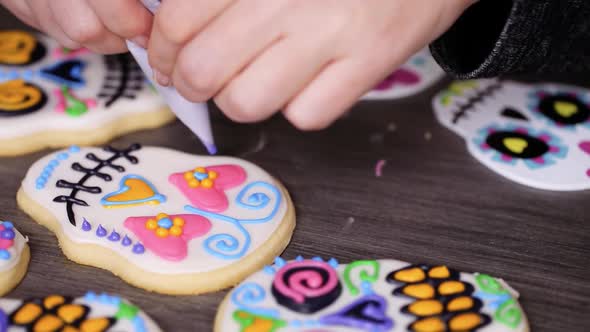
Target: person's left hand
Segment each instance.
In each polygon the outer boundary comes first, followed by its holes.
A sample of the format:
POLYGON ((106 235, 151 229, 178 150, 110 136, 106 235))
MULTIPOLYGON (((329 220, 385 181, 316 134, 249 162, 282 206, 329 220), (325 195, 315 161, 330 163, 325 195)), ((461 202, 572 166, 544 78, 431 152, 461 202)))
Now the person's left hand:
POLYGON ((474 0, 215 0, 165 0, 156 15, 148 47, 150 63, 156 70, 156 80, 163 85, 174 85, 183 96, 194 102, 202 102, 212 98, 227 116, 236 121, 245 122, 259 121, 282 109, 286 117, 299 129, 323 129, 342 114, 362 96, 412 55, 445 31, 474 0))

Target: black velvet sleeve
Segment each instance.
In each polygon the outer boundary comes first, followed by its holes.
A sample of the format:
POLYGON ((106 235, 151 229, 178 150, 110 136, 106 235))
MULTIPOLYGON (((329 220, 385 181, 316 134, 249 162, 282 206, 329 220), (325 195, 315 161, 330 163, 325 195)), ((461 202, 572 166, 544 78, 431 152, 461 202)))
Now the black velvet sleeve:
POLYGON ((431 45, 431 50, 435 58, 446 71, 459 78, 468 78, 489 77, 515 73, 541 73, 590 72, 590 0, 481 0, 465 12, 461 18, 441 37, 431 45))

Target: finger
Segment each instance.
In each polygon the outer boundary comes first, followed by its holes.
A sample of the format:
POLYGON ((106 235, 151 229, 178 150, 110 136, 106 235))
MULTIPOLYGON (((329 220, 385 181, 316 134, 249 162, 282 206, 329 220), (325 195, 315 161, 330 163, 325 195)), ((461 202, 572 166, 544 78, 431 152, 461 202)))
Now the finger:
POLYGON ((330 60, 329 50, 324 43, 319 42, 306 35, 300 38, 289 38, 279 42, 268 49, 239 75, 235 78, 215 97, 215 101, 228 117, 235 121, 242 122, 252 122, 266 119, 283 107, 311 82, 326 65, 330 60))
POLYGON ((52 11, 57 22, 68 37, 75 42, 84 46, 95 52, 104 54, 125 52, 127 49, 124 40, 107 29, 86 1, 76 0, 50 0, 52 11))
MULTIPOLYGON (((277 21, 283 6, 280 1, 244 1, 236 4, 228 9, 201 32, 181 50, 176 63, 172 77, 175 86, 189 93, 192 100, 203 101, 210 99, 234 76, 255 59, 261 53, 281 37, 280 22, 277 21), (268 26, 278 27, 273 29, 268 26)), ((297 53, 299 50, 292 43, 276 51, 282 55, 294 57, 294 53, 288 55, 287 50, 297 53)), ((272 58, 271 65, 279 65, 275 55, 268 55, 272 58)), ((245 79, 250 80, 251 74, 245 79)))
POLYGON ((147 48, 148 38, 152 23, 153 17, 151 13, 137 0, 89 0, 89 4, 99 18, 108 30, 125 39, 130 39, 142 47, 147 48))
POLYGON ((168 77, 168 82, 160 81, 161 85, 169 85, 164 83, 168 83, 180 48, 219 15, 228 7, 232 5, 236 0, 218 0, 214 1, 200 0, 169 0, 163 1, 155 17, 153 28, 150 37, 148 49, 150 65, 162 76, 168 77))
POLYGON ((68 48, 75 49, 80 47, 80 44, 72 40, 61 28, 55 19, 50 7, 54 3, 58 0, 25 0, 36 20, 40 29, 53 38, 61 45, 68 48))
POLYGON ((41 31, 41 29, 33 14, 32 10, 29 7, 26 1, 0 1, 0 4, 4 6, 18 18, 23 22, 30 26, 31 26, 41 31))
POLYGON ((287 106, 283 112, 285 116, 293 125, 302 130, 317 130, 325 128, 347 111, 351 107, 368 91, 384 78, 383 73, 389 72, 389 68, 379 68, 374 66, 374 62, 348 58, 329 65, 297 96, 287 106))

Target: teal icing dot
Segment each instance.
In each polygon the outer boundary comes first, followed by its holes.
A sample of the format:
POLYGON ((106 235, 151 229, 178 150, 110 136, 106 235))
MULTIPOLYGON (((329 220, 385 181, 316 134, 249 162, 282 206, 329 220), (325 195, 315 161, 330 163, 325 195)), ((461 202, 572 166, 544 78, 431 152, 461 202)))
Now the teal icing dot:
POLYGON ((8 251, 4 249, 0 249, 0 259, 3 260, 9 260, 11 256, 9 252, 8 251))
POLYGON ((58 166, 59 165, 59 161, 54 159, 55 160, 51 160, 49 163, 49 167, 50 166, 54 168, 58 166))
POLYGON ((159 226, 166 229, 170 229, 173 225, 173 223, 171 219, 166 217, 167 218, 163 218, 159 220, 158 221, 158 226, 159 226))
POLYGON ((74 145, 69 148, 69 152, 76 153, 80 151, 80 147, 75 145, 74 145))
POLYGON ((60 160, 65 160, 69 158, 69 154, 65 152, 64 152, 57 154, 57 159, 60 160))

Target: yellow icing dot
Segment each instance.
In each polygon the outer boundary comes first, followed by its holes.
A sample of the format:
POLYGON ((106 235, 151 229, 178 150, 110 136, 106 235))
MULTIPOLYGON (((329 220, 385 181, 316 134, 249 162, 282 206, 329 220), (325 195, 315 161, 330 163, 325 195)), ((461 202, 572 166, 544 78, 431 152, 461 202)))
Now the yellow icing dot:
POLYGON ((70 324, 81 318, 85 313, 85 310, 83 306, 72 304, 67 304, 69 305, 64 305, 59 308, 57 312, 57 315, 67 323, 70 324))
POLYGON ((412 324, 412 329, 416 332, 445 332, 445 324, 440 318, 436 317, 432 317, 430 318, 422 319, 412 324))
POLYGON ((211 188, 213 185, 213 181, 211 179, 207 178, 208 179, 204 179, 201 181, 201 185, 205 188, 211 188))
POLYGON ((65 303, 65 299, 63 296, 57 295, 51 295, 46 297, 43 301, 43 305, 46 309, 50 310, 57 306, 62 304, 65 303))
POLYGON ((409 305, 408 309, 411 314, 422 317, 427 316, 437 315, 443 313, 444 308, 441 302, 437 300, 419 300, 409 305))
POLYGON ((482 323, 480 315, 475 313, 464 313, 458 315, 451 319, 449 323, 449 327, 451 331, 471 331, 482 323))
POLYGON ((100 332, 104 331, 110 326, 110 322, 108 319, 104 318, 96 318, 92 319, 89 319, 83 322, 80 326, 80 331, 83 332, 100 332))
POLYGON ((462 296, 454 299, 450 301, 447 305, 447 310, 451 312, 466 310, 470 309, 474 306, 474 302, 473 299, 467 296, 462 296))
POLYGON ((43 310, 38 304, 28 303, 21 307, 13 318, 14 322, 19 325, 25 325, 30 323, 34 321, 38 317, 42 314, 43 310))
POLYGON ((194 188, 200 187, 199 186, 200 184, 198 180, 194 179, 192 179, 188 181, 188 183, 189 187, 194 188))
POLYGON ((439 279, 443 279, 448 278, 450 277, 450 273, 449 269, 445 266, 436 266, 438 267, 434 267, 429 270, 428 274, 430 278, 439 279))
POLYGON ((183 219, 179 217, 175 217, 173 220, 173 224, 176 226, 184 226, 185 222, 184 219, 183 219))
POLYGON ((218 176, 217 172, 213 171, 209 171, 208 173, 208 177, 211 179, 213 179, 213 180, 217 178, 218 176))
POLYGON ((462 282, 458 281, 445 281, 439 285, 438 291, 443 296, 456 294, 465 291, 465 286, 462 282))
POLYGON ((423 281, 425 278, 425 274, 423 270, 417 267, 412 268, 399 271, 394 274, 394 279, 401 282, 408 283, 413 283, 423 281))
POLYGON ((158 228, 156 231, 156 235, 159 237, 163 238, 168 237, 170 231, 164 228, 158 228))
POLYGON ((190 181, 194 177, 193 173, 189 172, 185 172, 184 175, 185 180, 190 181))
POLYGON ((158 220, 170 217, 165 213, 160 213, 159 214, 158 213, 156 217, 158 220))
POLYGON ((204 173, 206 173, 206 169, 202 167, 197 167, 196 169, 195 167, 195 172, 204 173))
POLYGON ((403 293, 408 296, 419 299, 429 299, 434 298, 435 292, 434 288, 430 284, 424 283, 420 283, 422 284, 409 285, 403 288, 403 293))
POLYGON ((150 230, 154 230, 158 228, 158 224, 156 220, 152 219, 149 219, 146 223, 146 228, 150 230))
POLYGON ((35 324, 33 328, 34 332, 57 331, 62 327, 64 326, 64 322, 59 318, 53 315, 49 314, 42 316, 35 324))
POLYGON ((183 229, 181 227, 177 226, 172 226, 169 231, 170 231, 170 234, 174 236, 179 236, 183 234, 183 229))

